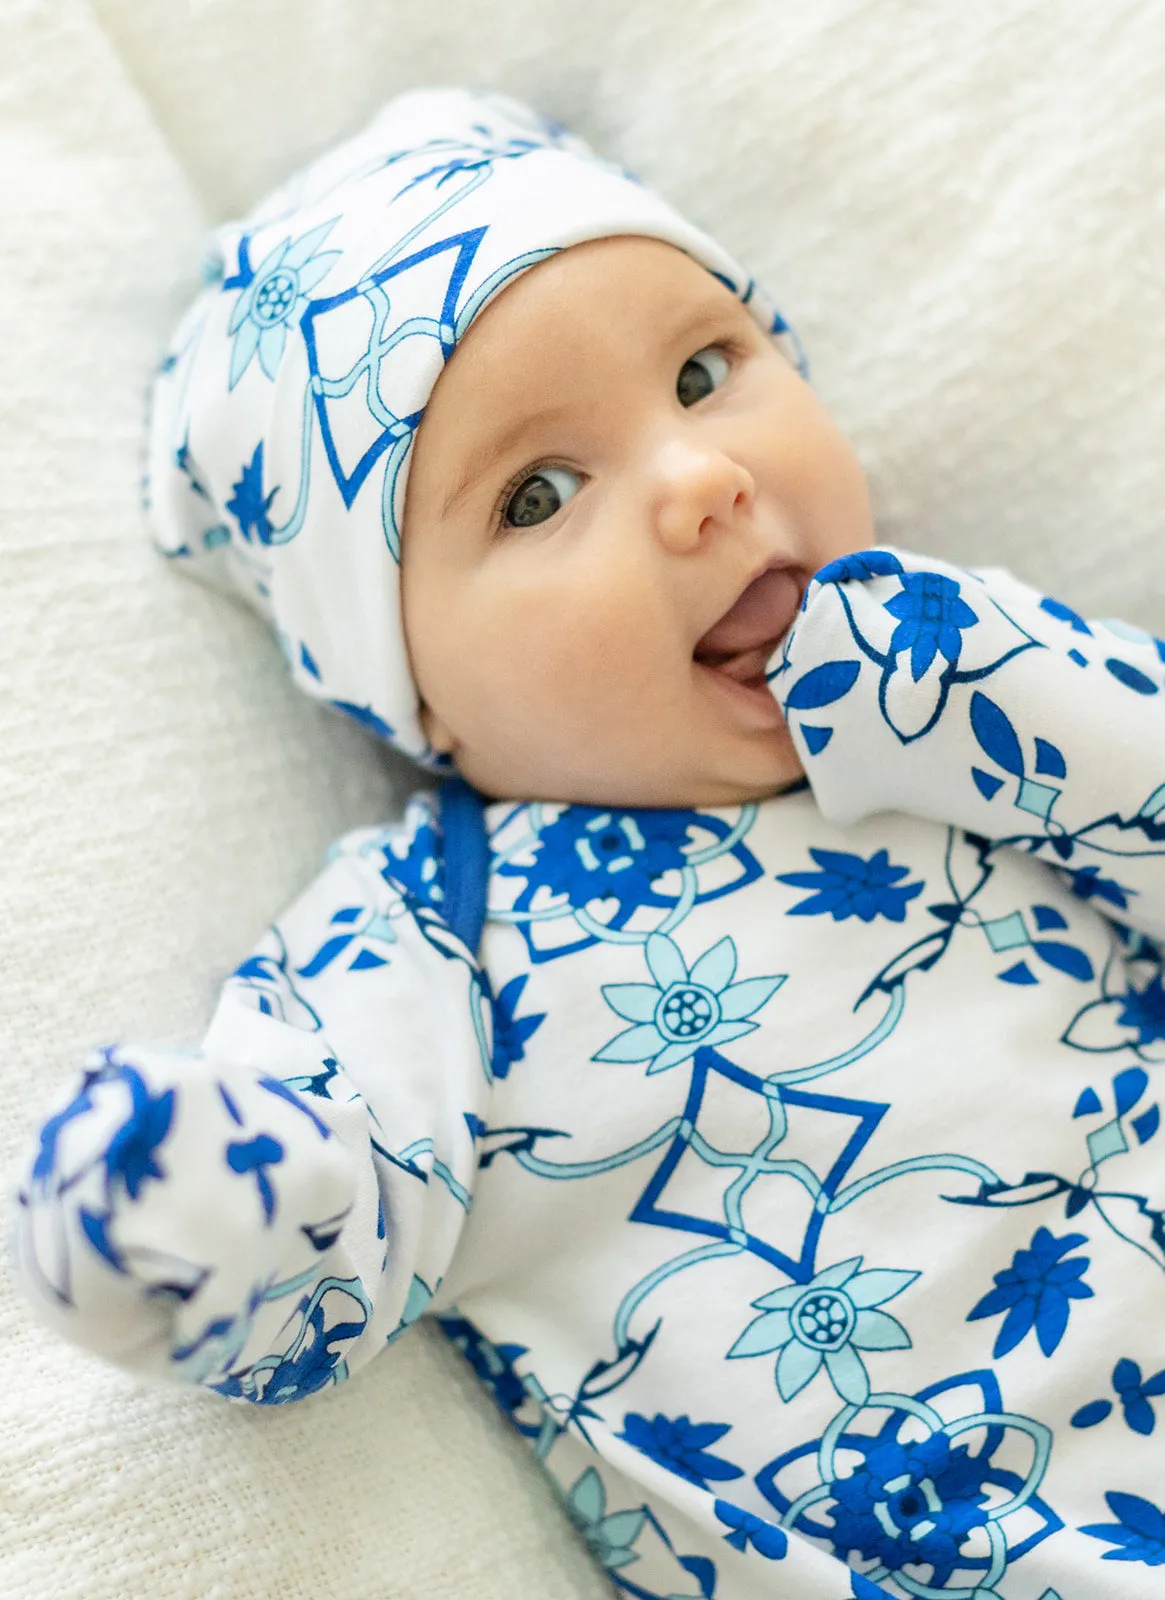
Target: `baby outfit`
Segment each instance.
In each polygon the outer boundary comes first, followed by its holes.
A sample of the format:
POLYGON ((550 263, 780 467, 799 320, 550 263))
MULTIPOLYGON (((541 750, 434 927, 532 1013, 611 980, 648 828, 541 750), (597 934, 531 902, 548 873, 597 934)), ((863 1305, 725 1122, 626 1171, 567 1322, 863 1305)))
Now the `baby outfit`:
MULTIPOLYGON (((1134 628, 1091 622, 1009 577, 879 548, 823 568, 768 670, 809 782, 762 803, 691 811, 481 801, 456 780, 411 801, 402 823, 356 831, 232 977, 198 1051, 113 1047, 98 1052, 38 1133, 21 1187, 15 1242, 24 1283, 42 1315, 70 1337, 140 1374, 168 1375, 243 1403, 278 1405, 342 1383, 423 1315, 437 1319, 561 1487, 567 1508, 620 1593, 646 1600, 931 1600, 1160 1600, 1165 1553, 1165 1173, 1159 1115, 1165 1039, 1165 644, 1134 628)), ((170 548, 192 566, 218 562, 273 617, 299 679, 424 760, 402 645, 387 644, 403 465, 428 389, 402 401, 427 342, 436 349, 475 289, 445 276, 449 324, 406 304, 417 346, 390 377, 398 308, 364 262, 351 285, 328 250, 356 234, 356 205, 327 233, 273 221, 257 246, 243 233, 164 372, 153 445, 155 512, 182 511, 170 548), (249 436, 221 418, 244 384, 270 402, 249 436), (340 383, 341 341, 325 334, 333 310, 366 353, 340 383), (341 506, 327 573, 314 496, 341 506), (356 584, 367 604, 346 657, 342 612, 356 584), (297 314, 258 333, 260 303, 297 314), (214 372, 229 400, 199 405, 214 372), (229 474, 238 437, 257 442, 229 474)), ((482 121, 483 157, 431 153, 395 186, 465 186, 474 202, 537 153, 500 157, 497 126, 482 121)), ((758 305, 756 286, 694 237, 685 246, 758 305)), ((587 165, 543 129, 545 158, 587 165)), ((479 119, 512 113, 459 96, 479 119)))

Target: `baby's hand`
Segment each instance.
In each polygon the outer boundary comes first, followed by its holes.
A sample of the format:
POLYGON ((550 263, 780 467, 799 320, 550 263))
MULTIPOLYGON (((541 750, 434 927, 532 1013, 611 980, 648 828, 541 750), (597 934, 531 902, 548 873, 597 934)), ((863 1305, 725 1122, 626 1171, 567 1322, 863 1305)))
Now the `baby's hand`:
POLYGON ((259 1308, 275 1287, 309 1268, 335 1242, 357 1187, 351 1153, 301 1093, 261 1071, 196 1055, 107 1049, 91 1063, 74 1091, 42 1126, 19 1198, 16 1251, 28 1289, 48 1319, 70 1337, 113 1359, 156 1354, 144 1364, 172 1370, 212 1342, 217 1362, 248 1338, 259 1308))

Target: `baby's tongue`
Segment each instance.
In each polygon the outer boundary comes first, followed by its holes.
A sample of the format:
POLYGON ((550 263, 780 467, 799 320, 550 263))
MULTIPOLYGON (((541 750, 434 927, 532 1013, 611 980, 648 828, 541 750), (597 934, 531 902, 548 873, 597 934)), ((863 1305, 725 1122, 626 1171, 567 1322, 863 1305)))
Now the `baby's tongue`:
POLYGON ((801 587, 793 570, 783 569, 766 571, 749 585, 727 613, 699 641, 695 654, 701 660, 722 661, 765 644, 774 643, 782 637, 794 620, 801 598, 801 587))

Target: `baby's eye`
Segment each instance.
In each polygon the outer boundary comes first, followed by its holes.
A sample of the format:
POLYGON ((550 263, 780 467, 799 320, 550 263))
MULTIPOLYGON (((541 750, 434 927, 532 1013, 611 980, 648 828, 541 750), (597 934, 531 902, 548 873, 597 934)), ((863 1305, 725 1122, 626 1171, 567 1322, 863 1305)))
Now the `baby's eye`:
POLYGON ((730 371, 730 364, 723 352, 715 347, 709 347, 695 353, 682 365, 677 379, 676 392, 681 405, 688 407, 703 399, 724 381, 730 371))
POLYGON ((517 527, 531 527, 546 521, 560 510, 563 504, 575 494, 581 486, 580 475, 568 468, 547 466, 540 468, 521 482, 509 498, 505 506, 502 519, 504 524, 517 527))

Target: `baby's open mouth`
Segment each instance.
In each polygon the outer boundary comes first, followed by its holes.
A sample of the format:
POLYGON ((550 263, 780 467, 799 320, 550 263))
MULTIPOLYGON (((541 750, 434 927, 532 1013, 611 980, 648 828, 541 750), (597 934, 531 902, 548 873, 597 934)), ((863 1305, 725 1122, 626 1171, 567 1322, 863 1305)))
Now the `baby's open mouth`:
POLYGON ((790 567, 775 567, 766 570, 748 585, 727 612, 697 643, 693 653, 695 661, 738 683, 763 688, 765 667, 777 644, 791 626, 801 602, 804 585, 798 570, 790 567))

